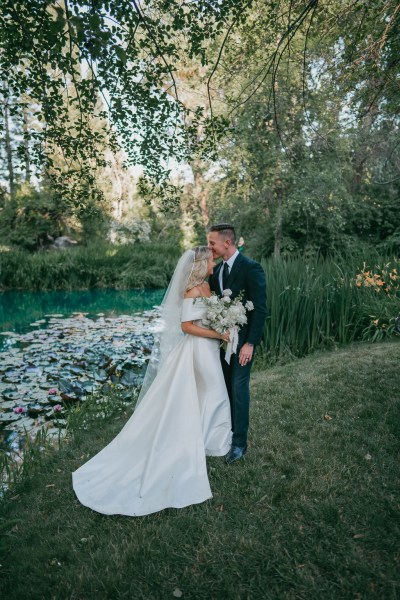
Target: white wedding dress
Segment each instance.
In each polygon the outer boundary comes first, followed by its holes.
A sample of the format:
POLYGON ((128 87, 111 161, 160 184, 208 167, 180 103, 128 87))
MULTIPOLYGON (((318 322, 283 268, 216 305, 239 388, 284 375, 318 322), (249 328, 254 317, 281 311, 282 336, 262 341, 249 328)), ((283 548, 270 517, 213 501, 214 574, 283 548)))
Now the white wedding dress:
MULTIPOLYGON (((108 445, 72 474, 74 491, 82 504, 100 513, 138 516, 153 513, 169 507, 180 508, 207 500, 212 497, 206 469, 206 455, 223 456, 229 451, 231 440, 231 420, 229 400, 220 363, 219 340, 182 334, 182 338, 171 352, 145 395, 133 414, 119 433, 108 445)), ((201 326, 206 309, 201 299, 188 298, 183 300, 181 321, 192 321, 201 326)))

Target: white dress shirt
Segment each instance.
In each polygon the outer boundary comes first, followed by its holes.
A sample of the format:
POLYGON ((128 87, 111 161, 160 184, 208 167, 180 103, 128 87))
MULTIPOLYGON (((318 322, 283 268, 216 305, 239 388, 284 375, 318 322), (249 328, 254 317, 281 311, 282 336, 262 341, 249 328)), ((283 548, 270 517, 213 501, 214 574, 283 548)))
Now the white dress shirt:
POLYGON ((237 251, 226 261, 223 261, 223 263, 220 269, 219 274, 219 282, 221 291, 223 291, 223 284, 222 279, 223 275, 224 263, 226 262, 228 266, 229 274, 230 274, 233 264, 236 258, 239 254, 239 250, 235 250, 237 251))

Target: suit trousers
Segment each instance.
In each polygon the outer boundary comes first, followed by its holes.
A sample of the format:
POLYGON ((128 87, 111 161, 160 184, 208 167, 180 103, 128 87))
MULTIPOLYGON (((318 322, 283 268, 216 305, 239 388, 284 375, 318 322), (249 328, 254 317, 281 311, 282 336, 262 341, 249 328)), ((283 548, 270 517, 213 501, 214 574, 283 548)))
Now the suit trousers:
POLYGON ((232 429, 232 445, 242 447, 246 446, 249 424, 249 416, 250 394, 249 388, 251 367, 254 359, 255 347, 253 350, 253 356, 251 361, 245 366, 241 366, 239 362, 239 346, 237 352, 231 356, 230 365, 224 360, 225 352, 221 350, 221 359, 222 367, 231 407, 232 429))

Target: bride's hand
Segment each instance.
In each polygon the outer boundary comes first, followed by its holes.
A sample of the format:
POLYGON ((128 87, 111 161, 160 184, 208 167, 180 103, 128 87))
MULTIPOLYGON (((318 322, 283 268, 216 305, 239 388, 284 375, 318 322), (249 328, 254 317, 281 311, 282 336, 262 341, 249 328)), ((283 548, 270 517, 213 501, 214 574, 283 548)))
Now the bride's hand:
POLYGON ((230 340, 229 330, 228 329, 225 333, 221 334, 221 336, 220 338, 222 341, 229 342, 230 340))

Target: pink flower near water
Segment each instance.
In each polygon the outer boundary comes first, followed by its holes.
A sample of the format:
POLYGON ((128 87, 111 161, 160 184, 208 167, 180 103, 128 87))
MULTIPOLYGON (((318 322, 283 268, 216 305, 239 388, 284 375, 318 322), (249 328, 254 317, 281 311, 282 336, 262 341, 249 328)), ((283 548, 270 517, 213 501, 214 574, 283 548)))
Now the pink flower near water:
POLYGON ((58 393, 56 388, 50 388, 48 391, 48 395, 54 395, 58 393))
POLYGON ((63 408, 61 404, 57 404, 53 407, 53 411, 55 412, 59 412, 62 411, 63 408))
POLYGON ((22 414, 26 412, 26 408, 21 406, 18 406, 13 408, 13 412, 17 414, 22 414))

